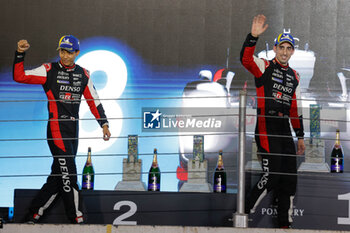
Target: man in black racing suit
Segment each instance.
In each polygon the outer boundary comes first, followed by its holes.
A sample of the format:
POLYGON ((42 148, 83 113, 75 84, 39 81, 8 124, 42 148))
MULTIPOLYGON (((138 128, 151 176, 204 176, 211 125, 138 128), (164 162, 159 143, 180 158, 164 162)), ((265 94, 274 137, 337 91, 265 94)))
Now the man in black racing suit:
POLYGON ((93 114, 102 128, 104 140, 108 141, 111 135, 108 126, 108 122, 101 103, 89 75, 87 70, 74 63, 79 53, 79 40, 71 35, 66 35, 61 38, 58 46, 60 61, 53 63, 46 63, 35 69, 24 71, 24 59, 25 53, 30 47, 29 43, 25 40, 20 40, 18 44, 13 67, 13 77, 16 82, 31 84, 41 84, 48 98, 48 103, 49 119, 47 129, 47 139, 50 150, 53 156, 53 163, 51 169, 51 173, 46 182, 32 202, 29 211, 26 221, 31 222, 37 222, 43 214, 46 209, 51 205, 58 195, 62 196, 64 203, 67 216, 71 223, 81 223, 84 221, 79 199, 79 189, 77 183, 77 173, 75 161, 75 156, 77 152, 78 142, 78 128, 79 110, 82 94, 84 96, 93 114))
POLYGON ((255 138, 257 145, 258 153, 261 158, 263 173, 249 195, 246 206, 246 212, 254 213, 257 206, 262 199, 269 191, 274 190, 277 202, 278 222, 280 228, 289 228, 292 221, 293 199, 295 195, 297 181, 296 154, 303 154, 305 149, 302 116, 298 109, 299 91, 299 74, 294 70, 288 66, 288 62, 294 51, 294 39, 290 34, 284 33, 280 34, 276 39, 274 50, 276 54, 275 58, 269 61, 257 58, 254 54, 255 48, 258 38, 269 26, 265 24, 266 18, 262 15, 258 15, 253 20, 251 32, 247 37, 243 45, 241 52, 241 61, 244 67, 254 75, 257 97, 257 122, 255 132, 255 138), (298 151, 296 152, 295 145, 291 133, 289 120, 291 121, 293 128, 298 139, 298 151))

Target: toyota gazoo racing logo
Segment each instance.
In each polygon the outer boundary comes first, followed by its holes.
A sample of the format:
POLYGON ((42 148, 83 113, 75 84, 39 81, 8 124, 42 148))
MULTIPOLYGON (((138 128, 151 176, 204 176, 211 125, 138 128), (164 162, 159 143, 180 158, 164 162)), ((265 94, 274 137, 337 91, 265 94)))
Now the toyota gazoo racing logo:
POLYGON ((276 94, 275 92, 275 97, 279 99, 283 98, 282 97, 282 93, 281 92, 277 92, 276 94))

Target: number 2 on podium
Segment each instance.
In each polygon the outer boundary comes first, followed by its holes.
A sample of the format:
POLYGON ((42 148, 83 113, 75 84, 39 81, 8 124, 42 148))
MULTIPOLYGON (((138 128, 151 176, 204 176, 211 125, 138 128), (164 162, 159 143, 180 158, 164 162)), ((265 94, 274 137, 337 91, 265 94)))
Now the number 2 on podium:
POLYGON ((134 202, 130 201, 118 201, 114 206, 113 210, 120 210, 120 207, 123 206, 129 206, 130 208, 129 210, 118 217, 113 221, 113 225, 137 225, 137 222, 135 221, 124 221, 124 219, 125 219, 132 216, 136 213, 137 209, 137 205, 134 202))

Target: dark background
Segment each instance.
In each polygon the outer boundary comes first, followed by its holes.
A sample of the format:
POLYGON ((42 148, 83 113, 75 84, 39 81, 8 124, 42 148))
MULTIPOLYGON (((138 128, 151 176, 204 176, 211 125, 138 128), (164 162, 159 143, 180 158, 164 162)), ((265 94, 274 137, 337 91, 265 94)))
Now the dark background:
POLYGON ((236 73, 235 81, 240 79, 252 81, 242 68, 239 62, 239 54, 242 43, 249 30, 253 16, 259 13, 267 15, 269 29, 261 38, 256 51, 265 50, 265 41, 272 43, 274 38, 285 28, 290 28, 292 34, 300 39, 300 48, 307 42, 316 55, 316 64, 314 77, 311 82, 312 92, 317 92, 328 87, 335 92, 340 92, 340 85, 336 73, 339 68, 350 66, 348 55, 350 51, 348 40, 350 35, 350 17, 348 13, 350 2, 345 0, 296 0, 292 1, 274 0, 252 0, 248 1, 228 0, 157 0, 104 0, 98 1, 88 0, 82 1, 72 0, 68 1, 40 0, 33 1, 19 0, 1 0, 3 12, 0 16, 1 25, 0 68, 5 69, 12 66, 13 51, 16 47, 17 40, 24 38, 28 39, 32 46, 27 59, 27 65, 38 65, 56 56, 56 48, 58 39, 64 34, 73 34, 81 40, 94 36, 107 36, 117 38, 133 49, 148 63, 153 65, 155 69, 165 69, 169 66, 180 70, 187 67, 210 65, 225 66, 227 49, 230 48, 230 54, 229 63, 236 73))

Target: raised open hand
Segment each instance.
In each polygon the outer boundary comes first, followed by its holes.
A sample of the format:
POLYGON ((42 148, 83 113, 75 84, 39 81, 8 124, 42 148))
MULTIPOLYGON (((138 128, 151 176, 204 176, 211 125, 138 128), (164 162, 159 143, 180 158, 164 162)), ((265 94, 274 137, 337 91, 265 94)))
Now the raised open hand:
POLYGON ((266 17, 264 15, 260 14, 260 15, 255 16, 253 20, 251 31, 252 36, 257 37, 258 37, 263 33, 264 33, 267 28, 268 28, 268 24, 265 24, 266 20, 266 17))

